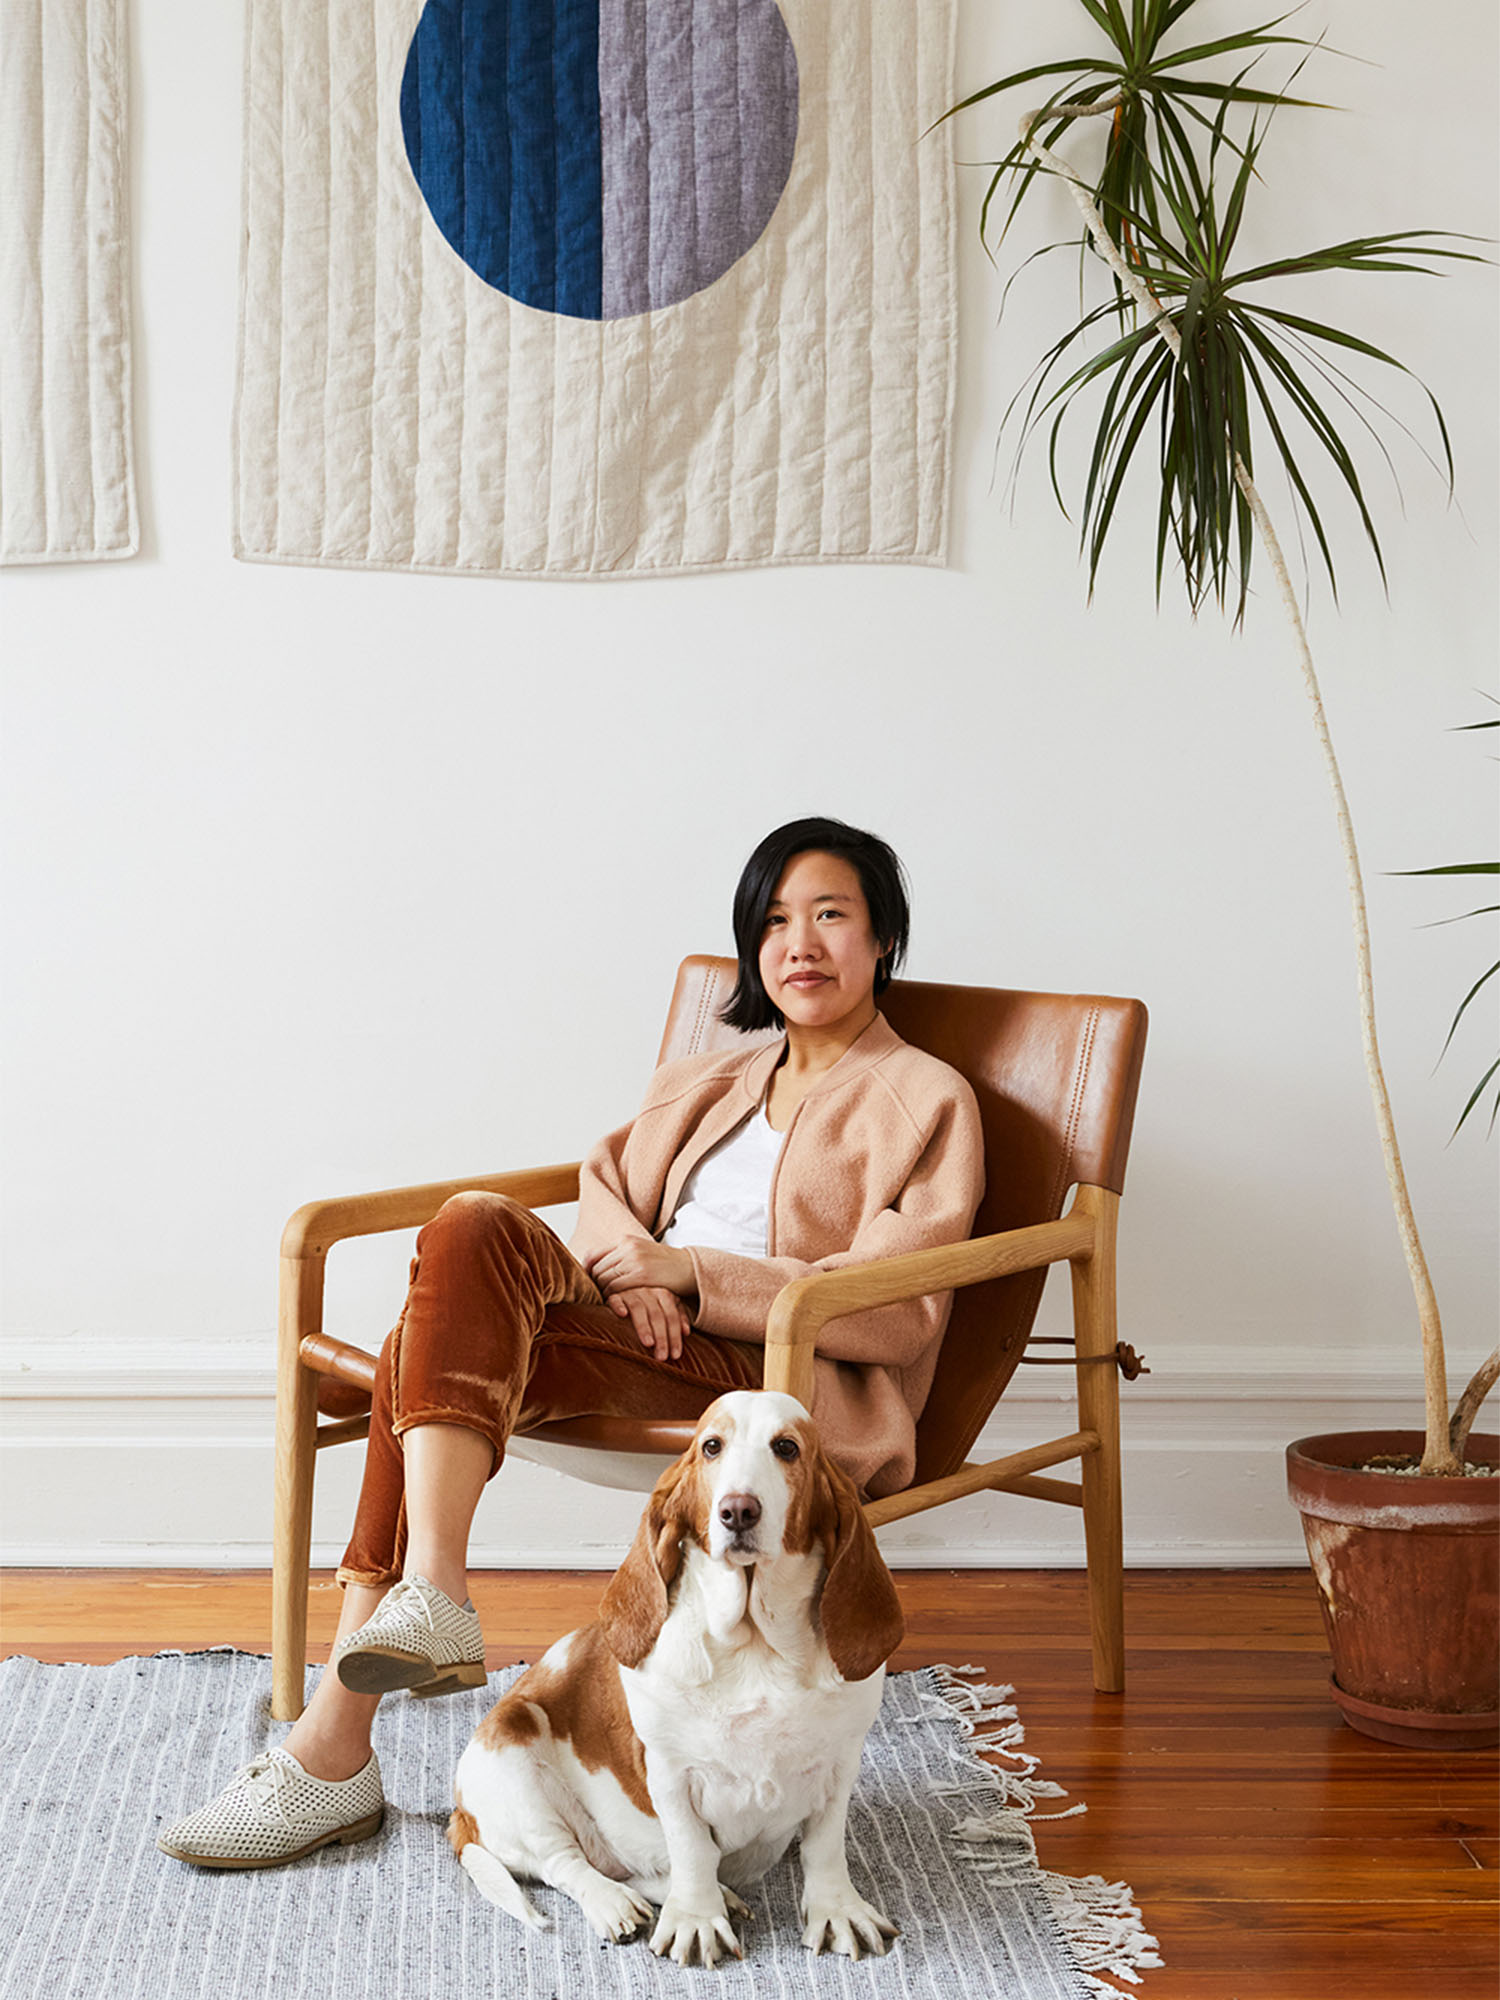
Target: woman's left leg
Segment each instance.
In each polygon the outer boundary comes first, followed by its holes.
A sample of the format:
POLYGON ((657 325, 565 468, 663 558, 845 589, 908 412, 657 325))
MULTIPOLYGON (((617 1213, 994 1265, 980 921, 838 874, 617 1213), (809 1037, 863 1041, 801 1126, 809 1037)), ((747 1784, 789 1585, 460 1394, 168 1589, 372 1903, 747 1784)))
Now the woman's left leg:
POLYGON ((549 1228, 534 1214, 504 1197, 474 1192, 450 1200, 418 1237, 406 1302, 379 1356, 364 1479, 348 1547, 338 1571, 339 1583, 389 1586, 405 1576, 425 1575, 461 1603, 463 1559, 469 1524, 483 1484, 497 1471, 525 1391, 533 1342, 551 1308, 577 1304, 603 1310, 597 1289, 549 1228), (457 1588, 450 1589, 433 1570, 442 1570, 457 1588))
POLYGON ((408 1430, 403 1437, 407 1538, 405 1573, 425 1576, 459 1604, 467 1597, 466 1558, 469 1533, 478 1500, 493 1471, 494 1451, 488 1438, 477 1431, 447 1423, 430 1423, 408 1430))
MULTIPOLYGON (((472 1516, 491 1471, 493 1453, 487 1438, 455 1425, 427 1425, 408 1432, 404 1440, 408 1573, 424 1575, 459 1604, 467 1597, 465 1558, 472 1516)), ((360 1694, 344 1686, 335 1673, 325 1673, 282 1746, 316 1777, 331 1781, 351 1777, 369 1758, 371 1724, 381 1696, 360 1694)), ((334 1648, 372 1616, 385 1593, 384 1586, 346 1585, 334 1648)))

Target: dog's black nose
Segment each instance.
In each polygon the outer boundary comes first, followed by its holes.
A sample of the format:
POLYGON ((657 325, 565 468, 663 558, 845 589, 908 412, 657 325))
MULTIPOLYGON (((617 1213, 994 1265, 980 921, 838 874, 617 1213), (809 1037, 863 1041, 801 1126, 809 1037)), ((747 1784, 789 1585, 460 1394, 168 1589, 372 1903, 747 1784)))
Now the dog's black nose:
POLYGON ((752 1494, 732 1493, 723 1497, 718 1506, 718 1516, 721 1523, 738 1536, 757 1524, 761 1515, 761 1504, 752 1494))

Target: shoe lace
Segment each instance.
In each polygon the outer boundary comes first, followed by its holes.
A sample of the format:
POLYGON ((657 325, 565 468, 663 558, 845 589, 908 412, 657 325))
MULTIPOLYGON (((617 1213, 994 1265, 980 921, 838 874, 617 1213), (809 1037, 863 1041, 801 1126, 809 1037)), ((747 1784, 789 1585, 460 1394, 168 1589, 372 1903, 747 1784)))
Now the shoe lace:
POLYGON ((411 1579, 403 1579, 394 1585, 382 1605, 381 1610, 389 1609, 410 1615, 418 1612, 430 1631, 436 1634, 436 1626, 431 1605, 424 1591, 411 1579))
POLYGON ((285 1764, 263 1752, 242 1769, 238 1775, 248 1798, 257 1805, 272 1807, 284 1824, 291 1828, 292 1821, 283 1795, 293 1779, 293 1774, 285 1764))

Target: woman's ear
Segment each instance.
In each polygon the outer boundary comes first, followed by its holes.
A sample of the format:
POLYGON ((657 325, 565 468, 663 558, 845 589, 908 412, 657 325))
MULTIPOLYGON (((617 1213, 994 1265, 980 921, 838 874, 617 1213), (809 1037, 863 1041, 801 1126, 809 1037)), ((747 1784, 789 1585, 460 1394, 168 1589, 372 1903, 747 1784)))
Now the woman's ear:
POLYGON ((820 1604, 823 1635, 835 1668, 847 1683, 868 1678, 893 1654, 904 1636, 904 1618, 893 1581, 866 1520, 852 1481, 820 1451, 815 1469, 814 1532, 822 1537, 827 1566, 820 1604))
POLYGON ((638 1667, 655 1646, 669 1607, 669 1588, 680 1566, 680 1545, 684 1535, 696 1527, 693 1502, 697 1484, 696 1465, 685 1457, 671 1465, 654 1487, 628 1554, 605 1590, 598 1615, 607 1646, 622 1666, 638 1667))

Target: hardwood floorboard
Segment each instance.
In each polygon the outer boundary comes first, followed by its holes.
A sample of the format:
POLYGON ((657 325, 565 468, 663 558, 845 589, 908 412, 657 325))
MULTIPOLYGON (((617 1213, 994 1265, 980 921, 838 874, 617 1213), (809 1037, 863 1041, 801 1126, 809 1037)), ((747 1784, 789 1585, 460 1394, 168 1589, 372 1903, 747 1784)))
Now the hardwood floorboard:
MULTIPOLYGON (((1186 1927, 1173 1957, 1173 1985, 1161 1984, 1163 1973, 1146 1973, 1140 1994, 1146 2000, 1172 1990, 1196 2000, 1395 2000, 1495 2000, 1496 1962, 1492 1926, 1489 1938, 1457 1936, 1446 1919, 1439 1933, 1423 1928, 1358 1930, 1349 1925, 1329 1931, 1285 1930, 1260 1920, 1264 1905, 1256 1905, 1254 1938, 1236 1929, 1214 1933, 1186 1927)), ((1165 1934, 1173 1929, 1180 1910, 1170 1906, 1156 1921, 1165 1934)))
MULTIPOLYGON (((1494 1926, 1483 1907, 1430 1904, 1370 1903, 1359 1907, 1357 1936, 1426 1937, 1429 1953, 1437 1936, 1444 1940, 1441 1951, 1451 1948, 1479 1959, 1488 1947, 1493 1956, 1494 1926)), ((1281 1903, 1269 1900, 1256 1903, 1256 1926, 1284 1937, 1353 1937, 1349 1905, 1302 1900, 1281 1903)), ((1245 1923, 1242 1899, 1211 1899, 1191 1905, 1176 1903, 1168 1896, 1152 1909, 1176 1914, 1192 1909, 1192 1929, 1208 1938, 1217 1929, 1230 1932, 1245 1923)), ((1440 2000, 1439 1988, 1430 1985, 1422 1989, 1422 2000, 1440 2000)), ((1211 1956, 1206 1951, 1197 1955, 1200 1961, 1211 1956)))
MULTIPOLYGON (((1406 1751, 1355 1735, 1333 1709, 1315 1587, 1305 1571, 1139 1572, 1127 1578, 1128 1692, 1101 1696, 1091 1686, 1085 1582, 1079 1572, 899 1572, 908 1630, 894 1666, 976 1663, 990 1682, 1011 1684, 1041 1773, 1068 1790, 1055 1809, 1087 1801, 1085 1816, 1034 1823, 1043 1866, 1130 1883, 1167 1963, 1143 1976, 1141 2000, 1496 2000, 1500 1825, 1495 1755, 1406 1751)), ((269 1644, 269 1579, 259 1572, 12 1572, 0 1577, 0 1650, 46 1659, 109 1660, 131 1653, 227 1644, 264 1652, 269 1644)), ((526 1572, 473 1578, 493 1666, 534 1658, 560 1633, 594 1616, 604 1574, 526 1572)), ((309 1657, 325 1659, 338 1609, 338 1588, 321 1576, 311 1592, 309 1657)))
MULTIPOLYGON (((1173 1843, 1191 1852, 1212 1843, 1221 1862, 1231 1858, 1224 1846, 1244 1840, 1248 1822, 1292 1848, 1304 1843, 1355 1839, 1367 1843, 1407 1840, 1447 1840, 1463 1844, 1477 1868, 1495 1868, 1496 1807, 1492 1802, 1484 1812, 1456 1814, 1411 1792, 1386 1792, 1384 1806, 1368 1800, 1357 1806, 1329 1807, 1311 1798, 1289 1806, 1279 1801, 1248 1813, 1245 1805, 1204 1803, 1175 1792, 1169 1797, 1144 1802, 1123 1785, 1107 1795, 1100 1787, 1079 1790, 1088 1805, 1087 1819, 1048 1827, 1048 1843, 1066 1843, 1073 1827, 1089 1826, 1089 1839, 1173 1843)), ((1054 1766, 1044 1759, 1044 1770, 1050 1774, 1054 1766)))

